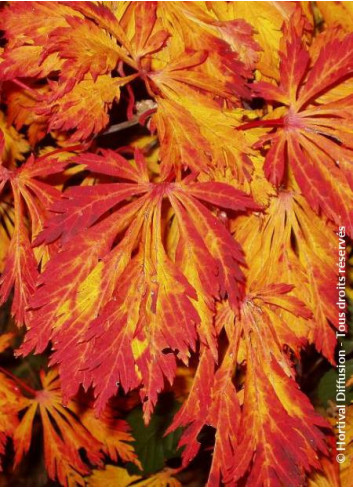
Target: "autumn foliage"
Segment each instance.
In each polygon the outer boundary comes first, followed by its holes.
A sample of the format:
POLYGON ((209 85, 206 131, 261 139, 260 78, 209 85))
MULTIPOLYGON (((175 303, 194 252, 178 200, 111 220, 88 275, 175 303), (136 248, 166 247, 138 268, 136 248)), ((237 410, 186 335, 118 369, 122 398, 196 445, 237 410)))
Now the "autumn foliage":
POLYGON ((0 52, 0 295, 4 319, 10 307, 13 322, 7 318, 1 327, 0 445, 5 481, 13 480, 32 452, 42 447, 47 480, 64 485, 152 486, 185 485, 195 459, 204 466, 202 483, 211 486, 274 486, 351 485, 353 477, 349 456, 339 475, 329 411, 315 408, 302 374, 311 359, 335 366, 337 315, 337 230, 344 225, 348 237, 353 237, 353 27, 351 2, 121 2, 9 2, 0 9, 0 28, 3 34, 0 52), (162 446, 165 439, 178 441, 174 453, 160 455, 164 465, 147 468, 141 456, 132 414, 142 408, 146 431, 168 395, 178 407, 156 442, 162 446))

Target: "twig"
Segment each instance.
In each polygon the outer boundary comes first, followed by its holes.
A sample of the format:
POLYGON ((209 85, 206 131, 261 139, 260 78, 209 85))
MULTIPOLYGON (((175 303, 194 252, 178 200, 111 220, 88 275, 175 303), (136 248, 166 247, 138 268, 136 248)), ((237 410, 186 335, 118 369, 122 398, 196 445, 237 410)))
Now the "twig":
POLYGON ((118 132, 128 128, 139 124, 139 119, 135 116, 133 119, 116 124, 113 125, 101 134, 101 136, 107 135, 109 134, 118 132))

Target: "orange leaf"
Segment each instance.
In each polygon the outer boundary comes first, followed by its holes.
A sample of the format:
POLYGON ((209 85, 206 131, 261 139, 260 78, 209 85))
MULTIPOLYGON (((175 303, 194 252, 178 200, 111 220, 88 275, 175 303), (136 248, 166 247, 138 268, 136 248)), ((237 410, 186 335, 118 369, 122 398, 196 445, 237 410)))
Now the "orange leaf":
POLYGON ((257 147, 270 143, 270 149, 266 156, 265 171, 267 177, 272 183, 279 185, 283 182, 288 166, 311 207, 319 214, 321 212, 339 226, 344 222, 348 233, 353 234, 353 215, 351 210, 353 203, 353 183, 350 170, 352 121, 351 116, 353 99, 351 95, 340 97, 338 92, 336 99, 328 103, 320 102, 320 97, 352 76, 353 72, 353 60, 352 55, 353 35, 348 35, 342 40, 334 39, 324 45, 312 65, 308 50, 303 41, 304 22, 298 10, 284 29, 285 48, 281 55, 281 77, 277 87, 269 83, 261 82, 255 88, 256 94, 271 102, 276 101, 284 106, 280 119, 270 118, 258 123, 250 123, 242 128, 259 125, 272 126, 276 129, 260 139, 257 147))
POLYGON ((45 462, 49 477, 53 480, 57 479, 62 485, 84 485, 84 476, 89 474, 91 465, 102 466, 104 453, 116 461, 118 456, 124 461, 131 461, 138 464, 132 447, 127 444, 133 439, 128 432, 128 428, 126 423, 115 418, 110 408, 106 410, 101 420, 96 419, 89 407, 81 404, 77 400, 71 401, 65 408, 62 404, 59 379, 55 370, 50 370, 47 375, 41 372, 42 390, 38 391, 35 398, 29 401, 27 409, 14 434, 15 456, 15 465, 17 465, 28 451, 31 443, 31 437, 34 418, 37 412, 40 416, 43 429, 44 453, 45 462), (83 459, 80 453, 81 448, 85 450, 86 460, 83 459))
POLYGON ((101 411, 109 397, 116 393, 116 381, 127 391, 142 384, 141 396, 145 401, 145 415, 147 420, 166 379, 171 383, 174 379, 176 366, 175 356, 186 363, 195 345, 198 333, 203 341, 212 347, 215 355, 215 335, 212 324, 200 325, 199 307, 213 311, 215 299, 229 295, 232 305, 236 308, 241 297, 243 276, 239 267, 243 262, 242 252, 222 223, 216 219, 206 205, 219 206, 242 212, 255 206, 249 196, 224 183, 196 182, 189 178, 176 182, 160 182, 146 181, 147 169, 141 155, 137 151, 134 163, 125 162, 118 154, 113 160, 113 153, 108 153, 109 159, 92 155, 79 160, 96 171, 131 181, 72 188, 52 209, 58 214, 50 220, 40 239, 50 242, 62 234, 61 240, 65 242, 68 237, 81 236, 80 250, 70 241, 48 266, 41 278, 41 285, 32 302, 34 315, 23 351, 27 352, 34 347, 41 352, 51 337, 55 345, 54 361, 60 363, 60 371, 66 396, 74 394, 80 382, 87 387, 92 383, 98 396, 96 406, 101 411), (205 274, 203 263, 197 260, 192 271, 181 268, 178 256, 175 261, 167 254, 163 240, 162 211, 167 204, 174 213, 181 231, 178 253, 181 257, 191 241, 196 250, 202 244, 209 269, 209 290, 200 282, 205 274), (172 326, 177 324, 180 334, 176 334, 172 326), (110 215, 106 214, 109 209, 117 209, 110 215), (141 168, 140 172, 132 170, 137 166, 141 168))

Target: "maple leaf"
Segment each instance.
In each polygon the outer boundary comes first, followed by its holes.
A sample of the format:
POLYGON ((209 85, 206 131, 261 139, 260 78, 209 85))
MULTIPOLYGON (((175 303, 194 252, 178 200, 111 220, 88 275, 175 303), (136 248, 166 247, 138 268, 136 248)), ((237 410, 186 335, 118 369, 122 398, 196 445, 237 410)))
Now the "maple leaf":
POLYGON ((130 475, 126 469, 110 465, 108 465, 102 470, 94 470, 91 476, 87 478, 88 487, 129 487, 133 485, 135 487, 180 487, 181 485, 177 478, 174 476, 175 470, 169 468, 161 470, 161 471, 146 478, 142 478, 137 475, 130 475))
MULTIPOLYGON (((141 77, 144 81, 148 91, 157 103, 157 110, 153 120, 153 127, 157 130, 161 146, 162 175, 166 177, 172 168, 179 174, 186 166, 197 171, 207 171, 214 164, 209 141, 202 133, 206 113, 204 104, 206 100, 210 104, 209 99, 216 99, 213 108, 219 110, 219 97, 226 99, 230 103, 239 104, 238 96, 249 94, 244 81, 251 76, 250 69, 239 59, 238 52, 232 49, 212 23, 214 19, 207 15, 205 10, 179 3, 178 8, 172 4, 154 3, 149 12, 150 25, 155 27, 149 37, 158 39, 174 25, 178 26, 179 36, 171 36, 165 46, 157 52, 138 60, 141 77), (189 111, 197 103, 202 110, 202 115, 196 120, 189 111), (224 74, 221 79, 214 76, 218 70, 224 74), (165 28, 160 32, 160 26, 165 28), (201 94, 206 95, 202 100, 201 94)), ((130 4, 121 21, 128 33, 133 28, 128 24, 134 21, 129 9, 134 9, 135 18, 135 29, 138 33, 136 15, 142 15, 136 10, 143 10, 143 3, 135 5, 130 4)), ((251 45, 250 35, 245 36, 247 46, 251 45)), ((150 32, 147 26, 142 33, 150 32)), ((133 46, 127 49, 133 52, 133 46)))
MULTIPOLYGON (((165 50, 158 54, 152 65, 153 71, 149 75, 152 80, 163 93, 169 97, 174 93, 181 93, 197 88, 210 94, 235 101, 237 97, 244 96, 248 93, 245 81, 251 77, 251 68, 241 61, 238 50, 232 50, 232 46, 223 37, 217 28, 213 26, 207 8, 199 8, 195 4, 189 5, 187 1, 176 4, 170 3, 158 3, 157 15, 167 30, 170 25, 175 26, 171 37, 165 50), (218 72, 223 72, 222 79, 213 75, 218 72)), ((245 36, 244 40, 247 48, 253 49, 253 42, 250 36, 245 36)))
POLYGON ((168 61, 167 66, 149 71, 146 81, 147 86, 156 99, 157 105, 156 113, 153 117, 152 130, 156 128, 161 146, 161 174, 166 177, 171 170, 175 170, 178 175, 187 167, 195 171, 208 172, 217 161, 213 158, 211 142, 217 137, 213 132, 210 140, 203 133, 203 127, 208 125, 205 121, 206 111, 205 101, 210 110, 215 109, 219 110, 219 103, 215 101, 212 108, 212 102, 208 99, 222 97, 230 101, 238 100, 232 92, 233 85, 219 86, 218 82, 212 79, 204 67, 209 55, 208 51, 188 49, 179 56, 168 61), (195 106, 200 108, 198 119, 194 116, 193 110, 195 106), (201 97, 204 92, 205 97, 201 97))
POLYGON ((12 312, 18 324, 22 325, 26 319, 29 300, 35 289, 38 276, 38 264, 49 252, 46 247, 40 249, 35 253, 31 246, 31 241, 43 227, 45 218, 49 207, 60 195, 59 190, 42 180, 43 177, 60 173, 67 164, 66 159, 55 158, 55 151, 53 155, 49 155, 36 159, 32 155, 20 168, 10 169, 0 166, 0 191, 7 183, 10 187, 13 200, 13 230, 9 244, 3 272, 0 281, 0 302, 4 303, 14 287, 14 299, 12 305, 12 312), (30 220, 30 231, 27 225, 27 215, 24 209, 28 210, 30 220))
POLYGON ((62 485, 84 485, 84 477, 90 473, 90 465, 103 466, 103 455, 107 454, 112 460, 117 461, 118 455, 124 462, 131 461, 139 465, 132 447, 127 444, 133 439, 128 432, 128 427, 126 423, 114 417, 113 411, 108 407, 100 420, 96 419, 88 406, 73 399, 65 408, 62 404, 59 379, 56 370, 51 370, 46 374, 41 371, 42 390, 36 391, 34 398, 28 401, 28 405, 21 420, 14 433, 15 461, 16 467, 30 448, 34 417, 38 411, 43 426, 44 456, 48 476, 53 480, 57 479, 62 485), (80 453, 81 449, 85 449, 85 460, 80 453))
POLYGON ((230 89, 227 89, 222 86, 212 84, 212 78, 205 73, 201 76, 201 72, 196 70, 197 66, 201 68, 208 58, 208 52, 204 50, 200 50, 196 51, 189 48, 183 55, 170 61, 163 69, 151 71, 148 75, 152 82, 151 90, 153 93, 153 86, 157 86, 157 95, 159 90, 163 96, 167 98, 173 98, 173 94, 183 93, 189 93, 196 89, 200 89, 206 92, 209 92, 215 96, 227 98, 231 98, 233 94, 230 89))
POLYGON ((36 100, 34 111, 41 116, 48 116, 48 131, 58 129, 64 131, 76 130, 71 140, 81 140, 97 133, 108 124, 109 118, 107 114, 114 100, 120 100, 120 87, 134 79, 136 75, 112 78, 111 73, 117 66, 118 62, 133 63, 124 49, 118 45, 116 39, 89 19, 83 16, 75 9, 63 3, 55 4, 50 12, 38 2, 34 2, 32 11, 28 12, 27 7, 21 3, 14 9, 5 9, 4 28, 8 42, 0 66, 0 75, 3 80, 12 80, 16 82, 18 77, 34 78, 46 76, 59 71, 59 78, 56 82, 48 79, 49 91, 42 94, 34 89, 30 92, 36 100), (21 36, 16 37, 17 30, 14 24, 14 14, 25 19, 31 29, 26 30, 21 36), (44 33, 40 28, 43 18, 51 21, 44 33), (91 123, 87 125, 88 114, 90 115, 91 123), (82 44, 82 39, 86 39, 84 47, 82 44))
POLYGON ((99 133, 109 123, 109 117, 107 113, 111 107, 115 99, 119 100, 120 94, 120 87, 135 78, 135 75, 121 78, 112 78, 108 75, 100 75, 94 80, 90 74, 88 74, 68 92, 58 96, 60 89, 58 82, 51 82, 50 87, 52 92, 38 100, 36 111, 39 115, 49 116, 49 120, 48 131, 58 130, 63 131, 72 131, 71 141, 81 141, 88 138, 93 134, 99 133))
MULTIPOLYGON (((311 314, 297 298, 287 295, 293 287, 282 284, 267 287, 254 293, 249 293, 242 306, 239 321, 234 329, 234 312, 230 310, 222 319, 228 322, 227 329, 231 343, 218 370, 212 375, 212 363, 206 355, 202 356, 190 396, 177 415, 168 431, 173 430, 180 426, 187 426, 180 440, 180 446, 186 445, 182 456, 186 466, 198 451, 197 435, 205 423, 217 428, 214 456, 208 483, 211 487, 218 486, 221 480, 236 485, 246 475, 246 485, 257 486, 262 483, 266 486, 285 485, 290 481, 296 480, 299 485, 305 482, 305 474, 318 467, 316 452, 328 453, 320 427, 327 427, 325 421, 316 414, 309 401, 298 389, 289 358, 281 349, 280 331, 283 329, 281 311, 308 318, 311 314), (237 363, 239 334, 244 335, 247 351, 247 363, 243 405, 241 405, 231 378, 237 363), (205 376, 207 367, 211 369, 205 376), (265 326, 267 333, 262 332, 265 326), (276 418, 276 424, 271 423, 276 418)), ((301 342, 293 334, 292 343, 301 342)))
POLYGON ((245 132, 234 132, 234 127, 238 126, 244 114, 243 109, 219 111, 219 104, 200 94, 196 96, 179 96, 171 100, 157 97, 157 111, 152 117, 151 130, 157 130, 160 143, 161 174, 166 176, 172 171, 179 175, 188 168, 206 177, 210 180, 223 178, 226 183, 232 177, 232 184, 243 190, 248 191, 253 171, 252 157, 256 154, 252 146, 257 139, 245 132))
MULTIPOLYGON (((49 118, 49 129, 73 130, 73 120, 77 120, 82 129, 76 133, 76 139, 87 138, 101 130, 108 122, 108 112, 114 99, 119 101, 119 87, 140 76, 145 83, 148 91, 154 96, 162 93, 173 100, 171 92, 192 91, 196 94, 200 89, 215 96, 237 101, 236 96, 249 94, 245 82, 251 75, 250 68, 240 61, 238 54, 222 37, 217 28, 197 21, 184 7, 182 19, 178 21, 174 6, 164 6, 155 2, 130 4, 118 14, 105 5, 90 5, 87 1, 77 5, 61 2, 50 15, 53 21, 52 30, 49 26, 44 34, 38 28, 39 21, 26 12, 24 6, 18 6, 15 13, 26 18, 33 31, 27 29, 21 37, 17 37, 13 11, 7 8, 4 26, 8 41, 0 68, 1 79, 17 81, 18 77, 42 77, 54 72, 59 72, 59 78, 57 82, 49 81, 50 92, 44 97, 40 97, 35 110, 40 115, 46 114, 49 118), (170 16, 178 22, 182 31, 182 38, 165 45, 170 36, 170 25, 165 20, 170 16), (94 120, 83 132, 83 118, 92 113, 92 106, 95 114, 94 120), (136 71, 135 75, 124 77, 122 63, 136 71), (215 69, 224 73, 223 79, 214 76, 215 69), (120 77, 110 77, 116 68, 120 77), (86 49, 82 46, 81 39, 85 39, 86 49), (187 33, 194 31, 192 37, 187 33)), ((47 10, 35 2, 33 12, 41 19, 47 14, 47 10)), ((251 46, 251 33, 242 34, 242 41, 251 46)), ((133 93, 129 88, 130 108, 134 101, 133 93)))
POLYGON ((241 250, 226 229, 203 203, 242 212, 255 206, 250 197, 226 184, 214 182, 198 182, 189 177, 179 182, 168 181, 154 182, 149 180, 146 164, 140 153, 136 152, 135 163, 131 163, 115 153, 106 151, 101 155, 86 155, 76 161, 92 171, 118 178, 123 182, 96 185, 92 187, 73 187, 53 206, 54 216, 35 242, 51 242, 58 238, 63 242, 80 235, 82 245, 79 252, 71 240, 47 267, 40 279, 41 286, 31 302, 35 319, 31 324, 23 352, 28 352, 34 347, 41 352, 51 338, 55 351, 51 362, 58 362, 65 393, 72 396, 81 381, 87 387, 93 383, 97 397, 97 409, 101 410, 110 396, 116 392, 116 381, 127 391, 143 384, 141 395, 144 400, 147 420, 164 384, 164 376, 171 384, 176 370, 175 355, 185 363, 194 347, 198 332, 202 342, 211 346, 216 357, 213 324, 200 325, 199 308, 205 305, 212 309, 215 298, 228 296, 233 306, 237 308, 241 295, 242 272, 239 267, 243 262, 241 250), (203 249, 203 257, 208 263, 207 271, 199 259, 188 271, 180 266, 178 256, 175 262, 167 255, 163 241, 162 218, 163 207, 168 201, 177 221, 180 234, 178 254, 182 263, 188 248, 196 257, 196 250, 203 249), (170 327, 178 323, 178 336, 170 327), (82 369, 73 368, 75 363, 82 365, 82 369), (106 211, 116 208, 112 215, 106 211), (53 293, 58 301, 52 301, 53 293), (196 289, 198 283, 203 285, 196 289))
MULTIPOLYGON (((220 10, 225 7, 225 11, 229 6, 222 5, 221 9, 217 10, 217 3, 213 9, 213 2, 209 2, 206 10, 202 4, 183 2, 178 3, 179 11, 179 15, 175 14, 175 21, 179 21, 183 30, 184 39, 190 39, 190 44, 199 44, 201 37, 208 39, 211 34, 216 37, 220 36, 231 47, 233 52, 237 53, 240 61, 244 64, 246 69, 253 70, 259 57, 260 46, 254 39, 255 32, 249 23, 242 18, 243 16, 235 13, 232 15, 224 16, 220 15, 220 10), (181 11, 184 17, 179 17, 181 11), (202 36, 201 29, 204 31, 202 36), (189 27, 188 31, 186 26, 189 27)), ((168 10, 174 11, 169 6, 168 10)), ((238 67, 242 72, 242 66, 238 67)))
POLYGON ((167 176, 173 168, 179 175, 182 171, 181 164, 183 168, 190 168, 195 171, 208 171, 211 159, 211 151, 209 142, 206 138, 202 136, 200 127, 187 108, 180 103, 168 100, 157 98, 158 108, 156 113, 153 117, 153 123, 158 132, 158 135, 161 146, 160 153, 163 164, 161 169, 162 175, 167 176))
MULTIPOLYGON (((28 13, 22 4, 16 8, 16 14, 25 19, 32 28, 25 31, 21 37, 16 37, 17 30, 14 24, 14 12, 10 9, 6 9, 4 28, 8 42, 0 66, 0 75, 3 80, 9 80, 19 83, 17 77, 36 78, 59 72, 58 81, 48 80, 49 92, 42 94, 33 89, 31 93, 37 101, 33 109, 40 116, 46 116, 48 120, 48 131, 58 129, 64 131, 77 130, 70 139, 75 140, 85 139, 101 131, 109 121, 108 112, 114 101, 119 102, 121 87, 136 78, 138 73, 126 77, 113 75, 114 69, 123 74, 123 63, 137 71, 147 69, 148 55, 161 49, 169 35, 167 31, 158 30, 152 34, 156 20, 156 3, 144 4, 134 7, 135 13, 128 18, 134 17, 136 23, 134 34, 131 38, 123 29, 123 19, 119 19, 121 24, 108 7, 103 5, 95 6, 83 1, 78 7, 61 1, 49 15, 47 8, 33 2, 33 12, 28 13), (43 34, 38 25, 47 16, 53 21, 43 34), (92 122, 87 126, 88 114, 92 122), (140 64, 145 57, 144 67, 140 64), (81 43, 85 38, 85 46, 81 43), (33 13, 39 18, 34 19, 33 13), (147 29, 141 29, 145 24, 147 29)), ((134 99, 130 89, 129 96, 133 105, 134 99)))
MULTIPOLYGON (((283 310, 308 317, 309 313, 295 297, 285 295, 292 287, 281 285, 268 287, 246 299, 241 310, 240 322, 234 330, 234 313, 230 308, 222 320, 227 322, 231 343, 218 370, 213 374, 213 364, 208 354, 203 354, 189 397, 175 418, 168 432, 180 426, 187 426, 180 440, 180 446, 185 446, 182 457, 186 466, 198 451, 197 435, 206 423, 217 428, 213 461, 208 482, 210 487, 219 486, 221 479, 236 484, 247 472, 247 484, 255 486, 261 483, 268 486, 288 483, 294 476, 293 469, 289 476, 288 467, 295 465, 298 483, 305 480, 305 472, 310 472, 312 467, 318 467, 315 449, 327 453, 322 434, 316 426, 327 427, 323 419, 316 415, 308 400, 299 392, 289 360, 279 349, 279 335, 282 319, 278 311, 283 310), (243 408, 231 378, 237 363, 239 335, 241 331, 247 346, 247 365, 243 408), (265 321, 271 333, 265 337, 260 329, 265 321), (290 408, 293 398, 297 399, 295 410, 290 408), (288 426, 293 426, 293 431, 288 436, 288 426), (276 439, 268 446, 265 440, 276 439), (276 427, 272 423, 272 419, 276 419, 276 427), (265 356, 271 356, 263 363, 265 356), (306 436, 296 434, 306 432, 306 436), (296 450, 301 445, 302 450, 296 450), (306 455, 301 457, 301 451, 306 455)), ((299 340, 292 337, 293 345, 299 340)))
POLYGON ((332 325, 337 326, 337 313, 335 303, 336 278, 337 271, 335 253, 337 245, 337 238, 332 227, 315 215, 303 196, 293 190, 279 192, 277 196, 271 198, 270 204, 263 215, 254 215, 244 218, 237 219, 233 226, 236 238, 241 244, 246 255, 247 262, 253 261, 248 273, 248 280, 253 281, 264 275, 269 284, 277 279, 296 286, 296 295, 309 307, 313 314, 313 319, 302 321, 299 317, 295 326, 296 333, 301 332, 302 337, 314 342, 317 350, 327 357, 334 364, 334 354, 336 343, 336 337, 332 325), (277 263, 275 268, 272 263, 277 263))
MULTIPOLYGON (((352 77, 352 35, 347 35, 343 40, 335 39, 325 45, 312 65, 309 53, 302 38, 304 23, 297 10, 290 22, 283 27, 285 47, 281 55, 281 77, 278 86, 263 82, 258 83, 254 89, 257 95, 268 101, 277 103, 282 106, 274 110, 273 115, 277 112, 281 116, 276 119, 266 119, 258 124, 268 126, 274 126, 274 130, 260 139, 258 147, 269 144, 270 148, 267 153, 264 168, 266 177, 276 185, 280 185, 286 180, 288 171, 292 172, 297 183, 311 206, 317 213, 321 212, 338 225, 345 221, 348 233, 353 233, 352 220, 353 189, 350 168, 351 150, 350 135, 352 95, 327 102, 320 103, 320 97, 346 79, 352 77)), ((249 128, 258 123, 254 122, 240 127, 249 128)))
POLYGON ((121 467, 117 467, 112 465, 107 465, 103 470, 94 470, 91 475, 86 478, 86 482, 88 487, 128 487, 132 485, 135 486, 135 482, 141 478, 137 475, 130 475, 127 469, 121 467))
MULTIPOLYGON (((279 327, 282 320, 280 316, 281 309, 291 312, 292 318, 298 316, 311 317, 299 299, 289 296, 280 297, 292 288, 282 284, 250 293, 241 310, 240 325, 243 329, 247 348, 247 370, 244 388, 244 402, 241 422, 239 426, 237 448, 233 457, 239 462, 230 470, 230 478, 235 482, 242 478, 248 470, 247 484, 257 486, 260 482, 266 486, 277 485, 285 485, 289 483, 304 484, 305 474, 318 467, 316 452, 328 453, 320 427, 327 427, 326 423, 314 410, 309 401, 300 390, 294 379, 295 375, 291 368, 289 358, 280 350, 279 327), (272 424, 272 419, 276 419, 276 425, 272 424), (266 440, 272 440, 271 444, 266 444, 266 440), (252 409, 254 405, 258 406, 257 410, 252 409)), ((299 340, 292 338, 294 343, 299 340)))
POLYGON ((150 69, 151 64, 154 54, 158 52, 165 47, 166 43, 170 36, 169 29, 161 29, 161 23, 157 18, 157 10, 160 4, 156 1, 146 2, 130 3, 121 16, 120 21, 120 25, 124 32, 124 38, 123 42, 130 55, 135 62, 142 76, 150 69))
POLYGON ((2 79, 12 79, 18 77, 44 77, 50 74, 51 72, 61 68, 61 63, 56 53, 50 54, 41 64, 39 61, 48 40, 48 33, 58 27, 68 25, 65 19, 67 15, 74 16, 72 15, 80 16, 73 9, 59 2, 52 6, 46 5, 40 2, 31 2, 31 9, 26 2, 19 2, 2 10, 2 28, 8 41, 7 47, 2 55, 3 59, 0 70, 2 79))
POLYGON ((89 21, 89 19, 75 16, 70 17, 66 16, 67 27, 58 27, 50 32, 49 39, 41 56, 41 59, 45 59, 49 54, 56 52, 63 61, 60 83, 65 85, 65 92, 70 91, 74 85, 82 81, 89 72, 94 82, 100 76, 110 73, 116 68, 119 60, 129 61, 127 54, 117 43, 115 39, 94 23, 89 21))

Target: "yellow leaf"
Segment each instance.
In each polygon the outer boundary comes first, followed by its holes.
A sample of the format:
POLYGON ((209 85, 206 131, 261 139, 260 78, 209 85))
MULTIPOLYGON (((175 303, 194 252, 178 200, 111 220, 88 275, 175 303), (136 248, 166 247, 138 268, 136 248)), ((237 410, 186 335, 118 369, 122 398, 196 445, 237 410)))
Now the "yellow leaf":
POLYGON ((167 468, 146 478, 141 478, 141 476, 135 475, 130 475, 126 469, 110 465, 107 465, 103 470, 94 470, 91 476, 87 477, 86 480, 87 486, 92 487, 180 487, 181 483, 174 476, 175 470, 167 468))
POLYGON ((108 465, 102 470, 93 470, 92 475, 86 478, 86 485, 90 487, 125 487, 134 486, 134 482, 140 479, 140 477, 135 475, 130 475, 128 471, 124 468, 108 465))

